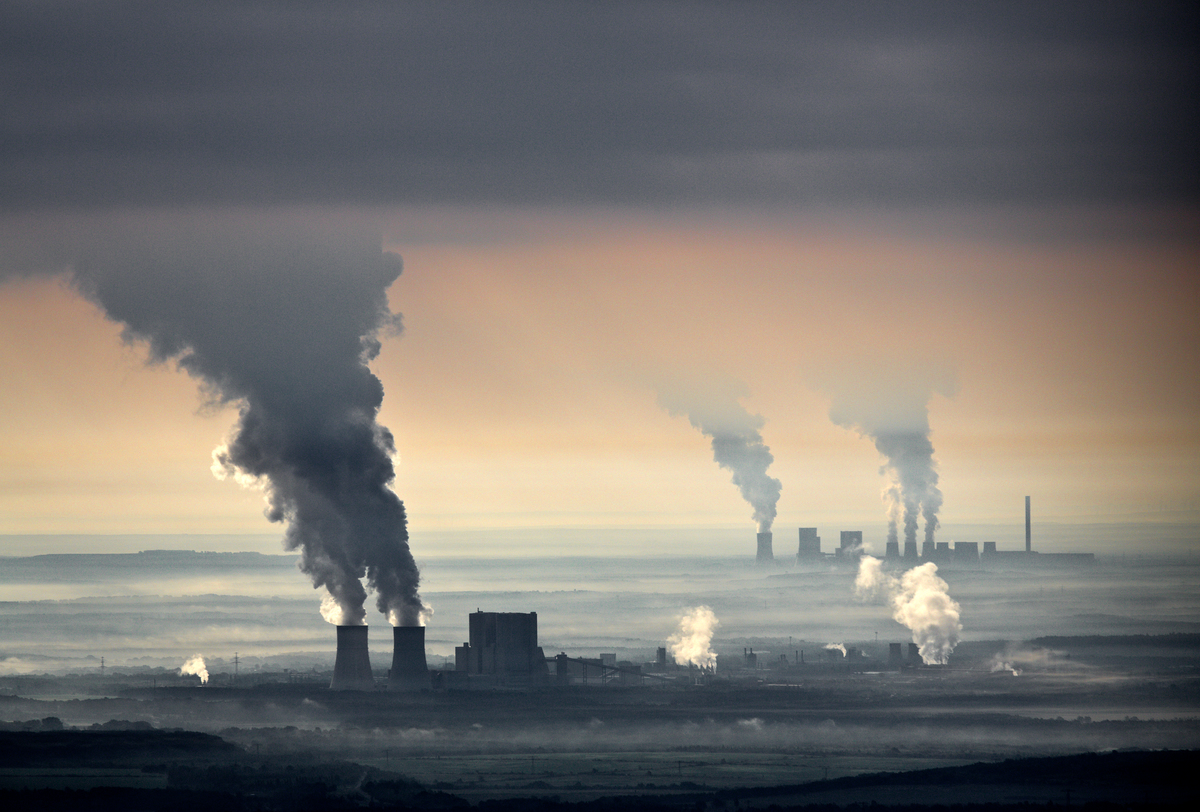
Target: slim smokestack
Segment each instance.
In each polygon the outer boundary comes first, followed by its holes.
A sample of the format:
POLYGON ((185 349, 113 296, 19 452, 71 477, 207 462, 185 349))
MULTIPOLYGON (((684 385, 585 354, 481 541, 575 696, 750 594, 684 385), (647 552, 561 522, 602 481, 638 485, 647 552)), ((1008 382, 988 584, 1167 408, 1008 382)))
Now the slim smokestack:
POLYGON ((415 691, 430 689, 430 679, 426 661, 424 644, 425 638, 425 626, 398 626, 393 628, 394 636, 394 646, 392 666, 389 675, 388 686, 390 690, 415 691))
POLYGON ((368 645, 368 627, 364 625, 338 625, 337 630, 337 650, 333 677, 330 686, 330 690, 374 690, 374 680, 369 660, 368 645))
POLYGON ((1030 496, 1025 496, 1025 548, 1027 553, 1031 553, 1031 515, 1030 496))
POLYGON ((770 532, 761 532, 757 534, 757 555, 756 560, 758 564, 772 563, 774 561, 773 554, 773 534, 770 532))

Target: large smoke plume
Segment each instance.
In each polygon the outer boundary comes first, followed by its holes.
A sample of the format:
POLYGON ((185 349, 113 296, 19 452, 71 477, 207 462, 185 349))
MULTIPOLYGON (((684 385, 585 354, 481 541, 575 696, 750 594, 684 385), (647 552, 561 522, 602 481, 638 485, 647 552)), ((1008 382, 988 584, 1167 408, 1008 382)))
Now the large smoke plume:
POLYGON ((709 646, 719 622, 711 608, 703 605, 686 611, 681 617, 679 631, 670 636, 668 640, 670 650, 677 664, 683 665, 694 664, 700 668, 711 669, 715 667, 716 655, 709 646))
POLYGON ((903 525, 904 545, 915 549, 920 519, 924 520, 924 542, 932 544, 939 525, 938 515, 943 503, 929 422, 928 403, 934 392, 952 396, 956 388, 952 374, 942 371, 920 370, 899 366, 852 378, 843 375, 835 376, 828 387, 834 395, 829 417, 836 423, 870 438, 885 461, 879 472, 889 479, 882 492, 888 519, 888 542, 899 542, 899 524, 903 525))
POLYGON ((947 583, 937 575, 937 565, 930 562, 906 571, 899 579, 883 571, 880 559, 865 555, 861 561, 855 584, 855 592, 861 599, 882 599, 891 607, 894 619, 912 631, 913 642, 917 644, 923 661, 927 664, 945 664, 957 643, 962 629, 959 604, 949 596, 947 583))
POLYGON ((776 513, 782 483, 766 473, 774 459, 759 433, 765 422, 761 416, 751 414, 737 401, 749 393, 743 385, 729 382, 699 388, 677 385, 660 387, 659 404, 673 416, 686 415, 692 425, 711 439, 714 458, 718 465, 731 471, 733 481, 743 497, 753 508, 753 517, 760 532, 770 532, 776 513))
POLYGON ((123 326, 126 340, 146 344, 151 362, 173 362, 199 381, 211 404, 237 406, 240 417, 227 439, 213 454, 213 472, 263 489, 269 521, 286 523, 285 547, 300 552, 300 568, 329 593, 326 620, 347 625, 364 624, 367 589, 375 591, 378 609, 395 625, 420 623, 419 574, 409 548, 405 508, 393 490, 393 435, 376 420, 383 395, 382 384, 367 366, 380 350, 380 337, 399 331, 399 317, 390 311, 385 292, 402 271, 399 257, 382 252, 379 234, 315 228, 311 224, 216 221, 197 217, 185 226, 154 224, 138 233, 100 240, 72 265, 77 288, 123 326))

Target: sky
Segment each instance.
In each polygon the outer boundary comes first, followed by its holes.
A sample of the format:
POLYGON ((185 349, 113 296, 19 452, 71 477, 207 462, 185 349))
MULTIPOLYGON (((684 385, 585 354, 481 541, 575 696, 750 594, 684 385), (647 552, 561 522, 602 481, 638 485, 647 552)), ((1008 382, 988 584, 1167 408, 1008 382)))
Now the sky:
POLYGON ((4 101, 0 141, 0 534, 273 533, 260 492, 214 476, 210 466, 261 381, 281 413, 317 414, 328 391, 355 387, 365 412, 379 393, 335 368, 363 334, 380 343, 368 364, 383 385, 377 421, 391 432, 395 483, 415 538, 420 532, 565 527, 754 529, 753 514, 702 433, 660 404, 672 381, 710 382, 714 399, 733 381, 781 480, 776 536, 817 525, 828 548, 838 529, 883 527, 884 460, 870 436, 830 418, 835 404, 867 393, 907 431, 929 429, 945 527, 1008 523, 1020 533, 1027 494, 1040 520, 1081 523, 1200 522, 1200 176, 1197 158, 1198 13, 1171 3, 517 3, 13 3, 0 8, 4 101))

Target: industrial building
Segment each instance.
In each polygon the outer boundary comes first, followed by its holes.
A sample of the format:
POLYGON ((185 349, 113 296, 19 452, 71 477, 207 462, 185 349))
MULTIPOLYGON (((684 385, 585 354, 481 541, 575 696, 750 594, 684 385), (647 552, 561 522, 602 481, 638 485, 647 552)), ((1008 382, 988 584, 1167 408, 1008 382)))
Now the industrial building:
POLYGON ((490 681, 503 684, 516 683, 540 683, 548 680, 549 674, 544 653, 538 643, 536 613, 503 613, 478 611, 469 615, 469 640, 455 649, 455 671, 471 677, 488 677, 490 681))
POLYGON ((847 559, 855 559, 862 554, 863 540, 863 536, 862 531, 841 531, 839 548, 835 552, 836 557, 847 559))
POLYGON ((797 554, 797 560, 801 562, 809 561, 820 558, 821 554, 820 545, 820 540, 815 527, 809 528, 801 527, 799 530, 799 544, 797 554))
MULTIPOLYGON (((914 566, 922 562, 933 562, 946 568, 1071 567, 1094 563, 1096 557, 1091 553, 1040 553, 1032 549, 1031 499, 1025 496, 1025 550, 999 551, 995 541, 984 541, 981 551, 978 542, 945 542, 925 541, 918 557, 915 542, 905 541, 902 556, 899 541, 886 541, 883 559, 893 566, 914 566)), ((821 552, 817 528, 800 527, 799 532, 799 546, 796 558, 798 564, 819 562, 831 557, 821 552)), ((831 556, 836 560, 856 562, 861 553, 863 542, 863 531, 840 531, 840 545, 831 556)), ((762 561, 762 542, 760 533, 758 560, 762 561)))

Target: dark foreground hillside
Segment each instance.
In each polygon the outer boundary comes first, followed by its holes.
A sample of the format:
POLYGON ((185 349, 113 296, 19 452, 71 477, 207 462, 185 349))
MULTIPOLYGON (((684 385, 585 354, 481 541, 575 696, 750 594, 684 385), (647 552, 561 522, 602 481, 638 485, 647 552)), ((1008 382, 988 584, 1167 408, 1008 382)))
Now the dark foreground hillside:
POLYGON ((245 810, 249 812, 360 809, 478 809, 488 812, 572 810, 595 812, 622 810, 834 809, 865 805, 902 809, 1021 810, 1073 806, 1097 811, 1193 809, 1199 794, 1194 782, 1200 756, 1196 751, 1135 751, 1024 759, 895 773, 879 773, 785 786, 704 791, 684 785, 661 791, 572 802, 531 785, 525 796, 480 801, 477 805, 453 794, 430 791, 401 775, 356 763, 301 755, 264 757, 212 735, 177 731, 108 729, 0 731, 0 810, 59 810, 245 810))

